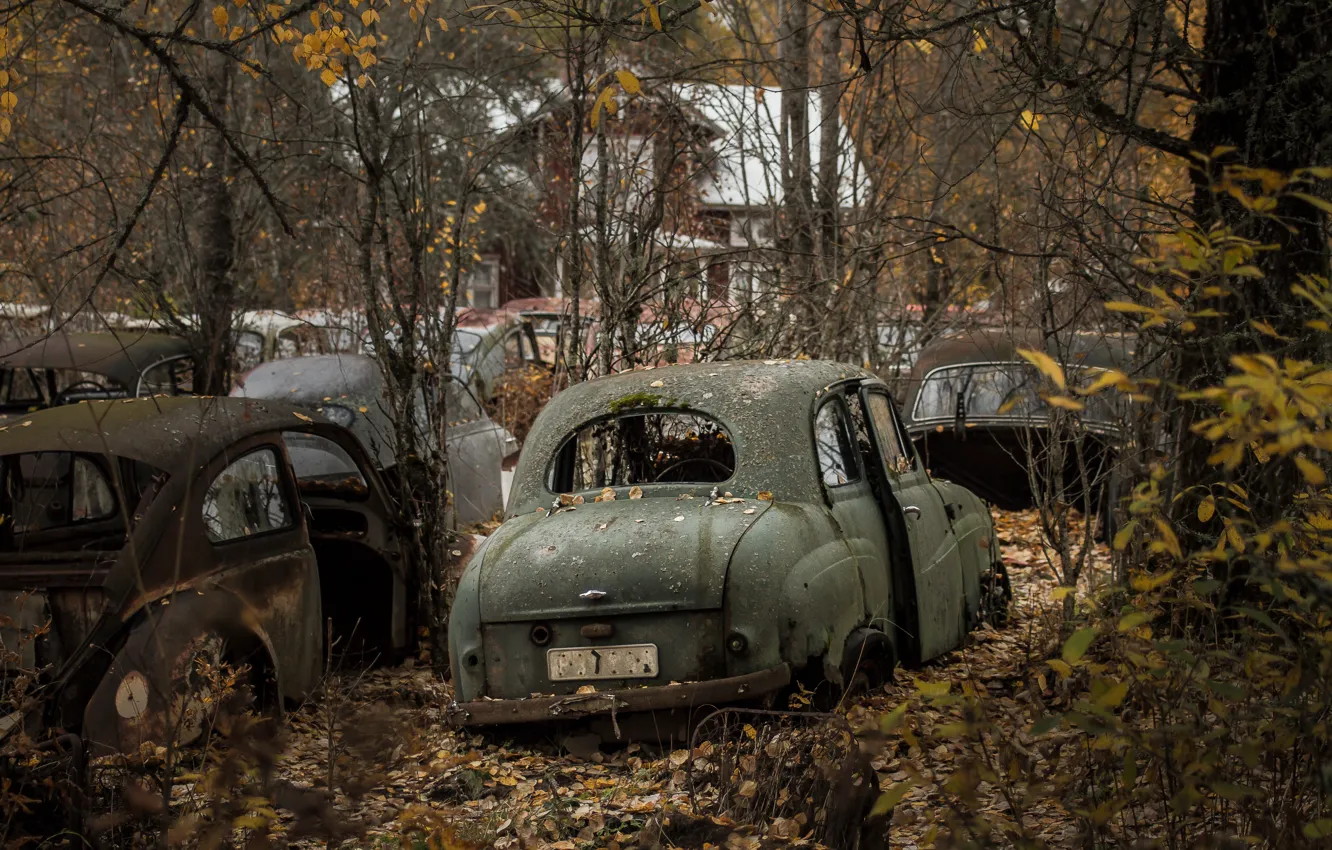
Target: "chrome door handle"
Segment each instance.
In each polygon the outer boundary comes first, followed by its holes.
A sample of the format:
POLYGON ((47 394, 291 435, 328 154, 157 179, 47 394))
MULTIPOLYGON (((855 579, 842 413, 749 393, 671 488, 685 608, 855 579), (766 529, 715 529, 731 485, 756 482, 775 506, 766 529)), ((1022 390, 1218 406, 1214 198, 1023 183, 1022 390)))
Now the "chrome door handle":
POLYGON ((920 508, 914 505, 904 506, 903 510, 904 514, 910 516, 914 519, 919 519, 922 513, 920 508))

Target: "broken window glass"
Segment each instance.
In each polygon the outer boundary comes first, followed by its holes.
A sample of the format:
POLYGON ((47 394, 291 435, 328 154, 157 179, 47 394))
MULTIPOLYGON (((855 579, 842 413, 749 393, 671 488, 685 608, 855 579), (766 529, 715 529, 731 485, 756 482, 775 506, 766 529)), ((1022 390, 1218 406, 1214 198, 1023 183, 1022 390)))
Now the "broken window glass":
POLYGON ((551 479, 551 489, 555 492, 570 492, 649 483, 709 484, 727 481, 735 470, 735 453, 731 438, 722 424, 707 416, 682 411, 631 414, 589 423, 577 430, 566 442, 557 456, 551 479))
POLYGON ((241 457, 226 467, 210 485, 204 497, 203 517, 208 538, 213 542, 223 542, 290 527, 292 516, 282 492, 279 461, 273 449, 261 449, 241 457))

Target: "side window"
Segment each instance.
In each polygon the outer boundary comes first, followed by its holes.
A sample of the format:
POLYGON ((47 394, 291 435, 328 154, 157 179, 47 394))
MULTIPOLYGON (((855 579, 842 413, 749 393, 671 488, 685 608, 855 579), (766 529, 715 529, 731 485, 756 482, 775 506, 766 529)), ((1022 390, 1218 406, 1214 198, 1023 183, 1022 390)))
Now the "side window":
POLYGON ((192 394, 194 385, 194 363, 191 357, 185 356, 159 362, 144 372, 137 391, 139 396, 164 394, 174 396, 192 394))
POLYGON ((913 466, 914 454, 909 445, 904 442, 889 400, 886 396, 880 393, 868 393, 867 398, 868 416, 872 423, 882 451, 886 467, 890 470, 900 473, 910 470, 913 466))
POLYGON ((297 482, 302 486, 313 483, 328 484, 344 484, 351 487, 366 487, 365 480, 352 457, 338 444, 327 438, 313 434, 298 432, 284 432, 283 437, 297 482))
POLYGON ((521 366, 524 361, 523 341, 521 332, 515 330, 509 333, 504 339, 504 356, 506 368, 515 368, 521 366))
POLYGON ((44 385, 35 371, 20 368, 10 371, 10 378, 5 402, 14 405, 46 406, 44 385))
POLYGON ((208 538, 215 543, 238 539, 292 526, 292 516, 282 492, 279 459, 273 449, 261 449, 239 458, 226 467, 210 485, 204 497, 203 517, 208 538))
POLYGON ((73 465, 72 521, 77 522, 111 518, 116 512, 116 504, 111 488, 103 474, 92 461, 82 457, 75 457, 73 465))
POLYGON ((840 402, 835 399, 823 405, 816 414, 815 429, 816 448, 822 481, 825 486, 834 487, 849 483, 858 479, 858 469, 853 454, 845 416, 840 402))

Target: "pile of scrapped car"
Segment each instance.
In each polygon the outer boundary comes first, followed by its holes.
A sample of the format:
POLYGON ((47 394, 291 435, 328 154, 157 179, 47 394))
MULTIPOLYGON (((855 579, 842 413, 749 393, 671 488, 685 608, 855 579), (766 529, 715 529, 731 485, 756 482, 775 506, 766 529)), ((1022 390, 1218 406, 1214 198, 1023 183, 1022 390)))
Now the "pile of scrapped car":
MULTIPOLYGON (((920 663, 957 647, 980 621, 1003 616, 1009 594, 988 508, 966 488, 928 476, 884 384, 864 369, 822 361, 746 361, 675 366, 597 378, 562 391, 540 414, 521 455, 500 526, 466 564, 448 625, 455 723, 468 726, 592 717, 618 724, 624 714, 657 713, 679 719, 720 702, 774 702, 793 687, 874 685, 900 663, 920 663)), ((43 388, 30 407, 0 420, 0 614, 12 668, 41 672, 29 700, 0 721, 0 735, 67 730, 88 753, 132 752, 146 742, 188 743, 201 735, 218 707, 198 694, 198 665, 227 661, 242 668, 263 707, 278 708, 311 692, 332 645, 367 662, 391 663, 408 652, 414 631, 409 536, 397 525, 389 421, 376 364, 361 355, 314 356, 264 363, 239 382, 233 398, 193 397, 178 353, 121 345, 124 363, 72 336, 62 337, 46 361, 18 351, 0 358, 7 387, 43 388)), ((513 441, 488 421, 464 379, 438 385, 459 421, 422 425, 447 434, 457 467, 459 520, 500 510, 499 493, 466 468, 475 457, 497 465, 513 441)))

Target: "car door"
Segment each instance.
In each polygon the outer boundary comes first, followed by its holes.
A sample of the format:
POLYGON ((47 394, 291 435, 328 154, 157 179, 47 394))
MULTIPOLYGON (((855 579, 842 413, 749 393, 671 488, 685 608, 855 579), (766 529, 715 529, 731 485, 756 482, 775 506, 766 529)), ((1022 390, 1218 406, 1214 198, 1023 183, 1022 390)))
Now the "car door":
POLYGON ((454 498, 456 523, 467 524, 489 520, 503 508, 502 461, 508 453, 516 448, 510 435, 496 423, 486 416, 480 404, 465 385, 449 376, 442 385, 445 391, 444 410, 448 420, 444 431, 449 460, 450 483, 454 498))
POLYGON ((840 393, 827 398, 816 411, 814 425, 815 448, 821 479, 829 509, 856 564, 864 600, 865 621, 877 620, 883 625, 891 620, 888 560, 888 539, 883 518, 869 479, 861 466, 845 400, 840 393))
POLYGON ((190 537, 198 534, 206 551, 196 553, 211 562, 212 581, 239 597, 266 637, 275 657, 282 697, 296 699, 310 692, 321 675, 322 615, 318 569, 295 483, 282 446, 274 435, 244 440, 232 446, 204 470, 202 500, 190 537))
POLYGON ((965 585, 956 542, 942 498, 904 434, 891 397, 881 381, 865 382, 860 391, 860 400, 870 428, 878 462, 891 499, 884 497, 885 510, 897 511, 909 545, 911 562, 909 575, 898 575, 897 585, 903 592, 900 608, 915 635, 920 660, 926 660, 959 646, 966 629, 965 585))

